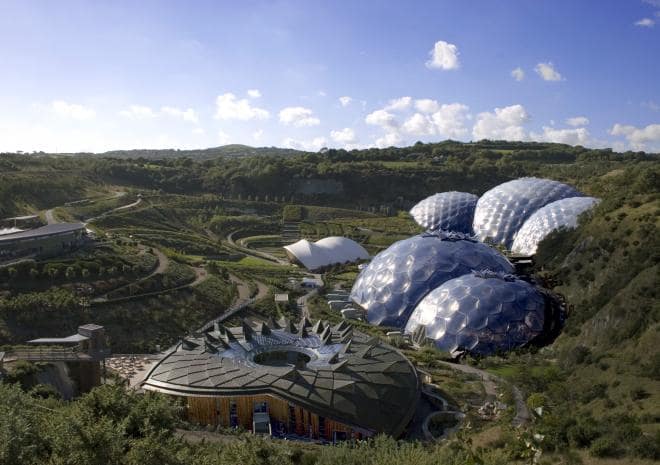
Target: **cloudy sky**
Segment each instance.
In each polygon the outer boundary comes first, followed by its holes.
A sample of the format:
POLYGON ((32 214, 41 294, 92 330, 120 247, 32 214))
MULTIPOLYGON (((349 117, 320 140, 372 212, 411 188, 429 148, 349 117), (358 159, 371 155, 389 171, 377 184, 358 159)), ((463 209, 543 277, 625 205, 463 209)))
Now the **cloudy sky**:
POLYGON ((608 0, 396 1, 392 0, 176 1, 60 1, 0 0, 0 151, 96 151, 138 148, 200 148, 235 143, 317 150, 323 146, 353 148, 410 144, 419 141, 499 139, 552 141, 596 147, 660 151, 660 0, 608 0))

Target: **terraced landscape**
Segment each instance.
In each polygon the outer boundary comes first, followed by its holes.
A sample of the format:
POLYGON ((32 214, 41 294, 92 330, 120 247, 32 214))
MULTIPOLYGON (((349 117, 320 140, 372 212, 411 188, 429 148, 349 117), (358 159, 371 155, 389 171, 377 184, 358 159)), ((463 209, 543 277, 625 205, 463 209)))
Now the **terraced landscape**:
MULTIPOLYGON (((36 212, 52 211, 53 221, 89 219, 94 241, 67 256, 25 261, 0 267, 0 341, 7 351, 39 335, 67 335, 89 320, 104 326, 114 353, 157 361, 159 352, 216 321, 234 327, 264 319, 297 321, 302 315, 340 325, 342 315, 328 306, 325 294, 350 290, 360 270, 357 265, 335 265, 316 275, 288 263, 281 247, 303 238, 313 241, 331 235, 349 237, 362 245, 373 255, 421 230, 400 204, 412 205, 418 199, 412 191, 409 200, 394 199, 389 203, 365 193, 371 204, 348 208, 347 199, 340 196, 320 206, 311 198, 295 202, 273 200, 226 193, 182 193, 121 181, 113 175, 104 189, 97 182, 92 192, 72 191, 71 203, 40 205, 36 212), (322 280, 324 288, 312 291, 299 287, 301 279, 314 276, 322 280), (287 304, 275 303, 274 294, 289 294, 287 304)), ((456 426, 447 416, 431 415, 435 410, 459 412, 461 428, 447 440, 463 452, 520 461, 531 450, 540 449, 550 459, 564 460, 566 446, 587 463, 597 462, 601 450, 627 434, 636 439, 602 463, 648 463, 656 435, 657 386, 654 342, 657 257, 653 253, 658 225, 657 162, 645 155, 618 155, 586 151, 569 162, 558 163, 542 152, 524 168, 531 174, 553 175, 603 199, 593 215, 575 230, 556 232, 541 244, 533 270, 537 278, 564 296, 571 306, 563 334, 548 347, 517 350, 510 354, 466 359, 459 363, 431 347, 415 350, 388 329, 353 319, 352 326, 360 331, 398 346, 422 373, 439 405, 426 405, 405 437, 424 441, 456 426), (547 438, 539 444, 533 438, 534 433, 547 438), (465 440, 466 435, 489 453, 465 440), (625 423, 625 433, 612 426, 625 423)), ((484 145, 489 154, 478 162, 476 185, 473 177, 462 181, 471 189, 506 174, 495 157, 515 157, 516 151, 501 153, 484 145)), ((242 441, 237 436, 205 432, 212 444, 242 441)), ((408 162, 383 167, 404 170, 400 178, 415 177, 423 158, 408 173, 408 162)), ((425 445, 418 452, 446 456, 445 448, 425 445)), ((184 437, 190 437, 199 426, 183 425, 184 437)), ((115 163, 140 169, 142 163, 125 160, 115 163)), ((452 165, 429 168, 440 173, 452 170, 452 165)), ((298 164, 315 155, 303 155, 289 163, 298 164)), ((309 444, 310 455, 326 454, 309 444)), ((183 174, 197 177, 194 164, 183 174)), ((167 162, 152 161, 151 172, 167 162)), ((87 179, 84 169, 75 176, 87 179)))

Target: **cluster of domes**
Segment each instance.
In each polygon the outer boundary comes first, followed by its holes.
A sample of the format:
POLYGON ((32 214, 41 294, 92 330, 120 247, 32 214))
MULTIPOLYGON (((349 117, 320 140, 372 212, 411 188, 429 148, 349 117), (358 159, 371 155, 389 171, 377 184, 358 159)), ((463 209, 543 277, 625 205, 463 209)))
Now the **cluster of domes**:
POLYGON ((366 319, 372 324, 405 328, 405 332, 432 339, 439 348, 451 352, 466 351, 477 354, 488 354, 525 345, 543 332, 547 311, 545 298, 535 286, 512 275, 514 268, 504 255, 490 245, 498 245, 527 256, 535 253, 538 243, 551 232, 562 227, 575 227, 579 215, 597 203, 597 199, 586 197, 570 186, 556 181, 529 177, 504 183, 490 190, 480 197, 468 193, 450 192, 436 194, 418 203, 409 213, 427 232, 395 243, 379 254, 361 271, 351 291, 351 299, 366 312, 366 319))
POLYGON ((489 241, 510 248, 518 231, 524 223, 535 211, 551 202, 561 199, 581 196, 583 195, 568 185, 553 180, 534 178, 522 178, 504 183, 488 191, 479 198, 475 211, 473 225, 474 232, 481 241, 489 241))
POLYGON ((429 292, 448 280, 476 270, 488 269, 508 273, 513 272, 513 267, 502 254, 485 244, 480 243, 461 233, 427 232, 395 243, 383 252, 379 253, 359 275, 352 289, 351 299, 366 311, 367 320, 372 324, 399 327, 403 326, 419 301, 429 292))

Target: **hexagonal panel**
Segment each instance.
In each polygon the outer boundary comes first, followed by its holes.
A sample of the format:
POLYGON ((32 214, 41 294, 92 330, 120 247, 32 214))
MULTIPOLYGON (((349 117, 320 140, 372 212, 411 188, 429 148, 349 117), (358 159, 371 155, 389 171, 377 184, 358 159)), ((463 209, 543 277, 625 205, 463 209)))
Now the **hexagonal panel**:
POLYGON ((562 228, 567 228, 571 229, 577 227, 577 222, 579 215, 592 208, 600 201, 592 197, 571 197, 552 202, 538 210, 529 217, 518 231, 513 242, 512 251, 524 255, 531 255, 535 254, 539 243, 548 235, 553 231, 562 228))
POLYGON ((525 344, 542 332, 545 315, 545 300, 533 285, 509 275, 485 271, 467 274, 447 281, 426 295, 412 313, 405 328, 405 333, 413 333, 419 325, 425 325, 427 337, 434 339, 435 345, 442 350, 466 350, 476 354, 487 355, 499 351, 505 351, 525 344))
POLYGON ((421 201, 410 210, 410 213, 418 224, 428 230, 435 231, 441 230, 448 231, 453 231, 465 233, 471 233, 474 213, 478 199, 476 195, 463 192, 452 191, 435 194, 421 201))
POLYGON ((540 208, 554 201, 571 197, 579 197, 583 195, 570 186, 553 180, 529 177, 518 179, 501 184, 490 190, 481 196, 477 203, 474 215, 473 231, 482 242, 488 240, 511 249, 515 235, 529 217, 540 208))
POLYGON ((485 244, 480 243, 462 234, 450 234, 437 232, 422 234, 397 242, 376 256, 367 267, 362 270, 355 283, 351 292, 351 300, 367 311, 367 320, 372 324, 399 327, 404 326, 411 312, 428 292, 450 279, 460 276, 475 270, 492 270, 507 273, 513 272, 513 267, 501 253, 485 244), (412 255, 414 260, 408 259, 412 255))

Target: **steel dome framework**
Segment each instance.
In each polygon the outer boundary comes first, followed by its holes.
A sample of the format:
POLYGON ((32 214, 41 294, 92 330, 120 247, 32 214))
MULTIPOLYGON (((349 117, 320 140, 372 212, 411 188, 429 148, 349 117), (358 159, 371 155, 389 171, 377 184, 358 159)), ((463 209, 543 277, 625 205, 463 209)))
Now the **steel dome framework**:
POLYGON ((450 191, 448 192, 438 193, 426 198, 415 205, 410 211, 410 213, 418 224, 428 230, 434 231, 438 230, 462 232, 463 233, 471 233, 474 213, 478 199, 476 195, 463 192, 450 191))
POLYGON ((512 246, 512 251, 524 255, 532 255, 536 253, 538 245, 543 239, 553 231, 562 228, 576 228, 579 215, 592 208, 600 201, 592 197, 572 197, 559 200, 551 203, 543 207, 530 216, 517 233, 512 246))
POLYGON ((377 255, 366 268, 361 271, 351 291, 351 299, 366 311, 366 317, 370 324, 397 327, 404 326, 415 307, 428 292, 450 279, 455 278, 475 270, 489 269, 506 273, 513 273, 513 267, 503 255, 487 245, 474 241, 464 234, 452 233, 424 233, 396 243, 377 255))
POLYGON ((509 350, 522 346, 543 332, 545 316, 545 299, 532 285, 513 276, 499 273, 483 272, 469 274, 446 282, 432 291, 421 301, 412 314, 405 328, 405 332, 411 334, 423 332, 426 338, 430 338, 439 349, 453 353, 464 350, 474 354, 486 355, 509 350))
POLYGON ((518 179, 501 184, 483 194, 479 199, 476 206, 473 225, 474 232, 481 241, 490 241, 511 248, 515 235, 529 217, 540 208, 554 201, 570 197, 581 197, 582 194, 570 186, 553 180, 528 177, 518 179))

